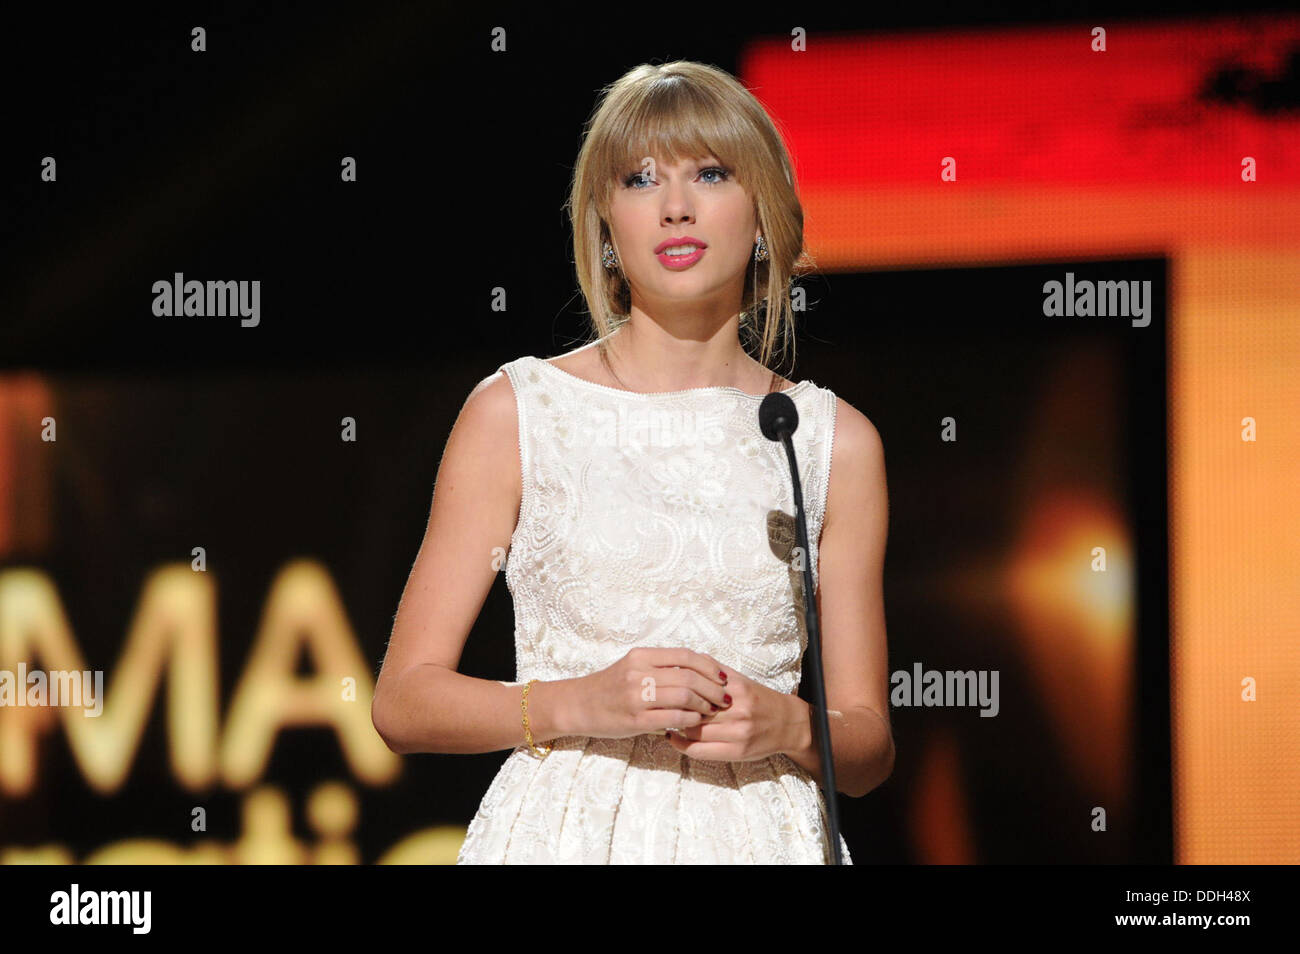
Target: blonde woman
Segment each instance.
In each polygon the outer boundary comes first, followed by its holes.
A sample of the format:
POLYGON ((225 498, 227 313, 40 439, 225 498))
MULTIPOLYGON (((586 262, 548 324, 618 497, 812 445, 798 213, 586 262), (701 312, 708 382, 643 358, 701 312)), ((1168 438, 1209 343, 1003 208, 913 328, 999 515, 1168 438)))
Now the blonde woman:
POLYGON ((512 749, 484 796, 459 853, 458 863, 827 863, 832 859, 811 710, 797 695, 805 640, 802 561, 811 560, 818 600, 837 783, 843 794, 862 797, 890 775, 895 757, 887 703, 887 659, 882 580, 888 505, 882 444, 870 420, 823 387, 784 379, 768 366, 793 338, 790 281, 802 252, 802 213, 785 144, 760 104, 735 78, 711 66, 684 61, 636 67, 606 90, 584 136, 569 200, 577 274, 592 316, 594 341, 554 359, 526 356, 509 362, 473 389, 456 421, 440 465, 427 530, 401 601, 375 695, 372 720, 387 744, 398 753, 476 753, 512 749), (461 651, 508 548, 505 577, 515 605, 516 683, 478 679, 457 673, 461 651), (811 553, 795 546, 793 493, 784 448, 761 435, 756 414, 766 392, 784 391, 798 407, 797 449, 811 553))

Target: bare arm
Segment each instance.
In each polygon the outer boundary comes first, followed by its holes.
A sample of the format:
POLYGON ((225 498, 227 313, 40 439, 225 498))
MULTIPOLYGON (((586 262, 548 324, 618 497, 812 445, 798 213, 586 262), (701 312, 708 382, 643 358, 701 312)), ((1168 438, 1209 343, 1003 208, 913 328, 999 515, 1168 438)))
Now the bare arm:
MULTIPOLYGON (((515 395, 506 374, 498 371, 473 389, 453 426, 439 467, 426 531, 404 590, 374 695, 371 721, 389 748, 398 753, 480 753, 512 748, 524 743, 520 709, 521 688, 457 673, 463 647, 495 579, 494 548, 504 553, 515 527, 522 495, 515 395)), ((536 744, 565 734, 564 680, 534 683, 528 702, 530 727, 536 744)))
MULTIPOLYGON (((888 707, 888 665, 883 590, 883 568, 888 520, 888 504, 883 445, 876 429, 866 417, 839 398, 830 481, 819 552, 819 583, 816 598, 819 609, 827 703, 838 790, 855 797, 864 796, 892 774, 895 753, 888 707)), ((791 695, 792 705, 798 709, 800 727, 807 725, 795 748, 786 753, 822 783, 818 750, 812 733, 811 708, 801 698, 791 695)))

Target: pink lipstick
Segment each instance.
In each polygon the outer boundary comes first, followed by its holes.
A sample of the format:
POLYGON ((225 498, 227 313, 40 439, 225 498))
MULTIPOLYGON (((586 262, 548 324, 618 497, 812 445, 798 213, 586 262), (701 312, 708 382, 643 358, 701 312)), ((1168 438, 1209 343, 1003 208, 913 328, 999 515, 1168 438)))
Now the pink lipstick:
POLYGON ((687 268, 699 260, 704 254, 707 244, 690 236, 683 236, 665 240, 656 247, 655 252, 659 260, 664 266, 675 270, 687 268))

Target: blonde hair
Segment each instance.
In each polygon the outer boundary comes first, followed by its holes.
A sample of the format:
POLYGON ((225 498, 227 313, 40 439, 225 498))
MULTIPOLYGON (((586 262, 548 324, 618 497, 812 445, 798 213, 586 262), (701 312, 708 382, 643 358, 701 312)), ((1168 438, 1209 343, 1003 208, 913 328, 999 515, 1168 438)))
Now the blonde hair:
POLYGON ((573 230, 575 267, 596 339, 603 339, 629 320, 630 290, 620 269, 605 269, 602 260, 603 243, 611 240, 608 223, 612 192, 631 171, 640 170, 642 157, 657 156, 674 162, 711 154, 727 167, 753 199, 758 225, 769 253, 766 262, 750 260, 745 277, 740 326, 743 344, 766 368, 776 354, 793 359, 794 333, 790 286, 797 272, 812 266, 803 249, 803 213, 789 152, 774 122, 754 96, 728 72, 706 64, 680 60, 661 65, 641 64, 602 90, 602 97, 588 122, 574 172, 567 206, 573 230))

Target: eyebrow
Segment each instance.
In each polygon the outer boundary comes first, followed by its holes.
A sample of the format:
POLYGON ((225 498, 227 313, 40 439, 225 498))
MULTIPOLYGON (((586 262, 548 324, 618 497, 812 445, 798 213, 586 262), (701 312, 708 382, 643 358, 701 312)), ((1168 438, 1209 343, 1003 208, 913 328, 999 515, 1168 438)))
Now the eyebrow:
MULTIPOLYGON (((718 159, 715 155, 709 153, 708 157, 689 159, 685 161, 685 165, 689 166, 693 163, 699 166, 723 165, 722 161, 718 159)), ((640 171, 643 167, 642 158, 629 160, 627 166, 633 171, 640 171)), ((667 167, 667 164, 659 162, 655 160, 656 167, 662 166, 667 167)))

